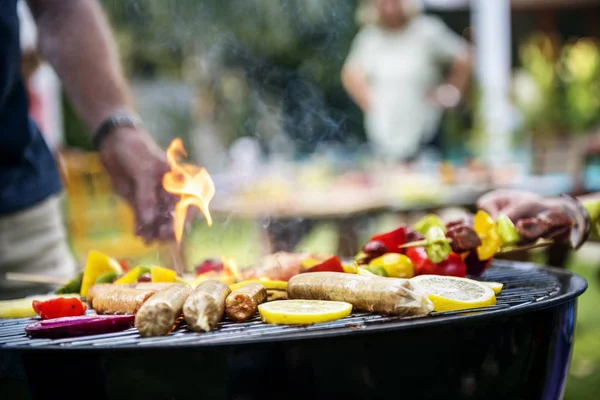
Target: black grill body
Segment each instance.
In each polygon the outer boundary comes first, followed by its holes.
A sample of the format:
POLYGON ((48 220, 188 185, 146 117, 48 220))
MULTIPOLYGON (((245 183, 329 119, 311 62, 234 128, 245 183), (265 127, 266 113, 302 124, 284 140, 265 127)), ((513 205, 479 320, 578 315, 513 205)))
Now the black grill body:
POLYGON ((23 330, 29 321, 13 320, 0 322, 0 359, 2 363, 1 391, 15 398, 46 398, 50 395, 63 397, 72 393, 86 398, 201 399, 439 399, 559 399, 562 393, 571 354, 576 310, 576 298, 587 289, 585 279, 565 271, 497 261, 482 279, 504 282, 505 288, 498 298, 498 305, 484 310, 439 314, 421 318, 401 319, 356 313, 344 320, 305 327, 284 327, 264 325, 258 319, 241 325, 224 321, 218 330, 207 334, 192 333, 182 327, 168 337, 141 339, 135 329, 115 334, 59 340, 32 340, 24 337, 23 330))

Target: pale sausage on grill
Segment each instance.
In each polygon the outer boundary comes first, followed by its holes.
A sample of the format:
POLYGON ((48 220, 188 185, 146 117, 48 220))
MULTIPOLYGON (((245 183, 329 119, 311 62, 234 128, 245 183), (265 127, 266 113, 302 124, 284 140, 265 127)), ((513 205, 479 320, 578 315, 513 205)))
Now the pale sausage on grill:
POLYGON ((404 279, 330 272, 302 273, 290 279, 287 289, 288 299, 324 300, 346 302, 352 304, 355 309, 365 311, 391 315, 406 316, 425 315, 433 310, 433 305, 426 296, 415 289, 408 280, 404 279))
POLYGON ((141 290, 128 287, 122 287, 122 285, 111 285, 111 288, 103 288, 92 296, 92 308, 99 314, 135 314, 146 300, 156 293, 152 290, 141 290))
POLYGON ((145 302, 136 314, 135 325, 141 336, 162 336, 168 334, 176 325, 178 319, 182 313, 183 306, 188 297, 192 292, 192 288, 187 285, 177 284, 169 287, 156 293, 145 302))
POLYGON ((199 284, 192 294, 187 299, 183 308, 183 315, 188 326, 191 330, 203 332, 207 332, 215 328, 218 323, 222 318, 225 310, 225 302, 227 297, 231 292, 229 286, 218 280, 208 280, 199 284))
POLYGON ((254 316, 259 305, 267 300, 267 292, 263 285, 259 283, 249 283, 235 290, 227 297, 225 311, 229 317, 231 319, 236 322, 242 322, 247 320, 254 316))

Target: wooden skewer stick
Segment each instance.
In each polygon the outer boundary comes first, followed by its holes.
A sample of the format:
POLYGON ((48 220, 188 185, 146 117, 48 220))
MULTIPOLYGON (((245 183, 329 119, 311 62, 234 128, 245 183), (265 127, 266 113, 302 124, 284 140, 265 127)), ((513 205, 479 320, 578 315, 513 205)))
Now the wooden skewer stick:
POLYGON ((68 280, 61 278, 54 277, 50 276, 33 274, 15 273, 10 272, 5 274, 5 279, 7 280, 19 282, 32 283, 44 284, 51 285, 62 285, 67 284, 68 280))
MULTIPOLYGON (((505 254, 514 252, 534 249, 548 246, 554 243, 554 241, 546 239, 541 239, 534 243, 528 245, 516 246, 512 246, 504 248, 499 249, 495 254, 505 254)), ((403 244, 399 246, 400 249, 404 248, 423 247, 429 244, 426 240, 420 240, 403 244)), ((452 239, 448 238, 447 241, 448 243, 452 243, 452 239)))

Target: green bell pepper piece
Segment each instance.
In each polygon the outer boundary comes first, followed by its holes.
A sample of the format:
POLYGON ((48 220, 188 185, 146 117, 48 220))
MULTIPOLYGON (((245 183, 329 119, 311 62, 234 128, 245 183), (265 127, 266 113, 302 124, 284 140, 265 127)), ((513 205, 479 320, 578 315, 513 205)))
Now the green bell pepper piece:
POLYGON ((425 239, 427 243, 425 247, 426 252, 430 261, 434 263, 439 263, 445 260, 449 255, 451 251, 451 247, 445 235, 444 231, 441 227, 437 226, 432 226, 425 232, 425 239))

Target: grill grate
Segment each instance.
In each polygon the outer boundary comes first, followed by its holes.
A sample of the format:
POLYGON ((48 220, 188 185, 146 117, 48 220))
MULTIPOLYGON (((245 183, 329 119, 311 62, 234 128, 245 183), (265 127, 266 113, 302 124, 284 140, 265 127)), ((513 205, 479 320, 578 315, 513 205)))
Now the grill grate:
MULTIPOLYGON (((0 348, 62 348, 79 349, 133 347, 160 347, 186 345, 232 344, 257 338, 275 338, 292 334, 336 332, 354 330, 387 323, 403 323, 401 318, 361 313, 354 313, 350 316, 341 320, 307 326, 276 326, 262 323, 258 316, 245 323, 234 323, 226 319, 214 331, 201 334, 189 331, 182 325, 166 337, 141 338, 135 328, 116 333, 61 339, 30 339, 25 334, 24 329, 32 320, 28 318, 20 319, 0 320, 0 348)), ((442 313, 433 313, 429 316, 417 319, 441 318, 468 313, 496 310, 509 310, 546 300, 560 293, 560 285, 556 276, 545 270, 534 267, 516 267, 507 262, 500 261, 487 271, 481 280, 504 283, 503 291, 497 296, 497 304, 491 307, 442 313)))

